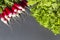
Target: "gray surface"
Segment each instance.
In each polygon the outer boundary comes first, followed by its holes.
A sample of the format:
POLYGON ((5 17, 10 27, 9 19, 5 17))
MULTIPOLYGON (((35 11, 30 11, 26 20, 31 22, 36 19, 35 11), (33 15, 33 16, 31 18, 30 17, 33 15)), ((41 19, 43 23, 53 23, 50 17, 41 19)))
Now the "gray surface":
POLYGON ((25 23, 19 23, 21 24, 16 23, 12 25, 14 26, 12 28, 15 30, 13 32, 11 31, 10 30, 8 27, 1 22, 0 23, 0 40, 60 40, 60 35, 54 36, 52 32, 42 27, 31 17, 27 17, 24 22, 25 23))
POLYGON ((19 24, 16 22, 13 24, 12 25, 13 31, 10 30, 9 27, 8 27, 0 21, 0 40, 60 40, 60 35, 54 36, 54 34, 50 31, 49 30, 44 28, 37 23, 34 19, 35 18, 33 18, 29 16, 26 17, 24 22, 19 24))

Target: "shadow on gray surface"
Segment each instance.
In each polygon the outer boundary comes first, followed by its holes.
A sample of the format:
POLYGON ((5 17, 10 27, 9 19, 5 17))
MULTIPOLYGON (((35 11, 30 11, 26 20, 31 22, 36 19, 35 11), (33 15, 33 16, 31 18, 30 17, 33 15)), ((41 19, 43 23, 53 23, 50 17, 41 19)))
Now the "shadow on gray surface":
POLYGON ((14 31, 12 32, 6 25, 1 22, 0 23, 0 40, 60 40, 60 35, 54 36, 54 34, 50 31, 49 30, 44 28, 37 23, 34 19, 35 18, 33 18, 29 16, 26 17, 24 22, 19 24, 15 22, 12 26, 12 27, 14 31))

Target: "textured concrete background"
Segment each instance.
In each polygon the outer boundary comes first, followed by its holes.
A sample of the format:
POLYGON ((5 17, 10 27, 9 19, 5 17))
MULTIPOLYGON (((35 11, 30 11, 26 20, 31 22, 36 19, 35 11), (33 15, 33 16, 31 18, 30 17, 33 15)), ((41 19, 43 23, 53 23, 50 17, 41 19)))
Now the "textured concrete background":
POLYGON ((33 17, 29 16, 27 16, 24 20, 23 24, 22 21, 20 24, 16 22, 13 24, 11 24, 13 29, 13 31, 10 30, 10 28, 0 21, 0 40, 60 40, 60 35, 54 36, 54 34, 50 31, 49 30, 44 28, 37 23, 33 17))

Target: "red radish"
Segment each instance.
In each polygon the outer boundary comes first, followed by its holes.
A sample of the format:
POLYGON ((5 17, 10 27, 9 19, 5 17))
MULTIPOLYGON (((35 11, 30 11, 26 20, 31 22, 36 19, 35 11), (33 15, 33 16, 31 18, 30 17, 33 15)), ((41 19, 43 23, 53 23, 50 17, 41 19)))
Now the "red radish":
POLYGON ((22 10, 19 10, 16 12, 21 14, 22 12, 22 10))
MULTIPOLYGON (((13 6, 15 7, 15 9, 17 9, 17 13, 22 13, 22 9, 20 9, 15 6, 18 6, 18 5, 15 4, 13 6)), ((19 6, 20 6, 20 5, 19 6)))
POLYGON ((5 10, 7 13, 5 14, 7 14, 10 19, 12 15, 12 11, 7 7, 6 6, 5 10))
POLYGON ((18 7, 18 11, 19 10, 25 11, 25 9, 20 5, 16 3, 14 3, 13 7, 14 5, 17 9, 18 7))
POLYGON ((1 18, 1 20, 3 23, 8 24, 7 20, 6 20, 3 18, 1 18))
POLYGON ((22 7, 28 6, 27 5, 27 1, 26 0, 22 0, 20 4, 22 7))
POLYGON ((7 15, 5 11, 3 11, 2 16, 4 16, 7 20, 7 15))
MULTIPOLYGON (((19 17, 19 13, 22 13, 22 9, 17 8, 18 7, 17 3, 13 3, 15 4, 12 6, 14 8, 13 12, 15 9, 17 10, 16 15, 13 15, 13 17, 17 17, 16 16, 19 17)), ((12 13, 14 14, 14 12, 12 13)), ((20 6, 20 5, 19 4, 19 6, 20 6)))
POLYGON ((24 8, 20 5, 16 3, 14 3, 13 7, 14 5, 17 9, 18 7, 18 13, 26 12, 24 13, 28 14, 25 8, 24 8))
POLYGON ((16 15, 18 10, 13 4, 12 9, 13 15, 11 16, 16 17, 16 15))
POLYGON ((17 10, 17 9, 13 4, 12 8, 12 12, 15 12, 16 14, 17 10))
POLYGON ((12 8, 13 13, 13 17, 17 17, 15 16, 19 17, 18 14, 18 13, 22 13, 22 12, 21 8, 20 10, 16 7, 13 5, 12 8))
POLYGON ((1 21, 6 24, 8 24, 8 20, 2 15, 4 14, 1 14, 1 21))
POLYGON ((2 15, 6 20, 10 21, 10 18, 8 18, 8 14, 7 16, 6 11, 3 11, 2 15))
POLYGON ((8 24, 6 20, 3 18, 1 18, 1 20, 3 23, 8 24))

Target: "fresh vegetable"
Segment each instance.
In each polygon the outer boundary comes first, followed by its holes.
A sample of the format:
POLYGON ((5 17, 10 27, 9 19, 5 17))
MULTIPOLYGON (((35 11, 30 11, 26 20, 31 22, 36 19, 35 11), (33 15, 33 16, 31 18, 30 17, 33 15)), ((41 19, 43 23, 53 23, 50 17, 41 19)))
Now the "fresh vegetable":
POLYGON ((60 0, 28 0, 29 7, 30 6, 33 8, 30 9, 32 13, 31 15, 36 19, 36 21, 44 27, 50 30, 56 35, 56 34, 60 34, 60 0), (33 6, 33 5, 34 5, 35 6, 33 6))

